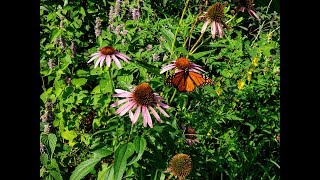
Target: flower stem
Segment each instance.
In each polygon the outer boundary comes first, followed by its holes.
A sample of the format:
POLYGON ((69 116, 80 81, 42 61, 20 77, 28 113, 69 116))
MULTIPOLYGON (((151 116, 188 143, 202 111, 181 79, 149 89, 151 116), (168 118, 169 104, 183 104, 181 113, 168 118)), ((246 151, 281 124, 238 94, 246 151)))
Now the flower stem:
POLYGON ((174 88, 174 92, 169 102, 171 105, 171 101, 172 102, 174 97, 176 94, 177 90, 175 89, 174 88))
POLYGON ((192 33, 192 31, 193 31, 195 26, 198 21, 200 14, 201 16, 202 10, 200 10, 199 13, 195 19, 193 24, 191 28, 187 37, 184 42, 183 46, 184 48, 188 40, 192 33))
POLYGON ((204 32, 203 32, 198 39, 189 52, 188 56, 189 55, 190 55, 194 52, 192 52, 195 48, 196 46, 200 41, 203 36, 204 32))
POLYGON ((189 1, 190 0, 186 0, 185 6, 182 13, 179 23, 179 25, 176 30, 173 41, 172 42, 171 50, 170 54, 170 58, 173 53, 173 50, 174 46, 177 36, 178 31, 183 19, 183 17, 186 11, 189 1))
POLYGON ((107 68, 109 75, 112 92, 114 90, 113 87, 113 82, 111 69, 112 68, 108 67, 107 68))
POLYGON ((130 142, 132 133, 133 131, 133 125, 135 124, 131 124, 131 127, 130 132, 128 138, 129 136, 128 140, 128 144, 130 142))

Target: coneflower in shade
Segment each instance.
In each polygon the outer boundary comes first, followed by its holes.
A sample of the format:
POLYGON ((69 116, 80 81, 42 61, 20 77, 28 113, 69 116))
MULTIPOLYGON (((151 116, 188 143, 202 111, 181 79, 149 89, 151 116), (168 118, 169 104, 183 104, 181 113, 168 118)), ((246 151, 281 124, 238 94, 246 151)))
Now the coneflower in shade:
POLYGON ((175 73, 177 73, 183 71, 187 69, 189 71, 193 71, 199 73, 201 72, 199 71, 206 72, 201 68, 202 67, 198 65, 189 61, 188 59, 184 57, 181 57, 176 60, 171 62, 172 63, 163 67, 160 73, 161 74, 172 69, 176 68, 175 73))
POLYGON ((192 161, 189 155, 185 154, 178 154, 173 157, 172 158, 169 163, 170 166, 169 167, 166 171, 166 172, 170 172, 173 175, 177 177, 178 177, 179 180, 185 179, 190 173, 192 169, 192 161))
POLYGON ((115 114, 122 116, 128 112, 129 112, 129 116, 133 124, 135 124, 141 112, 143 120, 143 125, 145 128, 148 124, 152 129, 153 125, 149 110, 150 110, 155 118, 161 123, 161 119, 159 115, 155 110, 154 107, 160 111, 165 117, 171 117, 161 108, 171 108, 168 105, 163 103, 164 99, 154 92, 148 83, 141 83, 136 87, 129 92, 124 90, 119 89, 115 89, 116 94, 113 95, 113 97, 119 97, 126 98, 116 102, 111 105, 111 107, 115 107, 121 104, 126 103, 116 110, 115 114), (136 108, 136 110, 133 115, 132 110, 136 108))
POLYGON ((208 25, 211 23, 211 32, 212 38, 216 38, 215 37, 217 33, 221 39, 223 36, 223 27, 225 27, 228 29, 230 29, 230 27, 226 25, 223 21, 224 15, 224 8, 226 6, 218 2, 208 8, 206 12, 205 11, 203 16, 200 16, 200 18, 205 18, 205 22, 201 30, 201 33, 204 33, 208 25))
POLYGON ((110 67, 111 63, 111 58, 113 59, 115 63, 118 67, 120 69, 122 68, 121 64, 118 58, 119 58, 128 63, 130 62, 127 60, 132 60, 128 56, 115 50, 112 46, 108 46, 101 48, 99 51, 91 55, 90 54, 91 58, 87 63, 88 63, 92 62, 94 59, 98 59, 95 63, 94 69, 95 68, 100 64, 100 66, 101 68, 105 59, 107 67, 110 67))
POLYGON ((241 6, 240 11, 243 12, 244 12, 244 11, 246 8, 250 16, 251 15, 253 17, 254 17, 259 20, 260 20, 260 19, 253 9, 254 4, 254 0, 237 0, 237 1, 240 5, 241 6))

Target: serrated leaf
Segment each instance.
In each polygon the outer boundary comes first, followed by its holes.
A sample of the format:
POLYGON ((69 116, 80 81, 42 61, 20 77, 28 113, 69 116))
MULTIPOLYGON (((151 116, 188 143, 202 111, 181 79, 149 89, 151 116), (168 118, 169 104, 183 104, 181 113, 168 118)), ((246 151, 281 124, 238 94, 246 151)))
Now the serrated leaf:
POLYGON ((77 133, 73 130, 69 131, 68 129, 64 131, 63 130, 61 134, 62 138, 64 138, 66 140, 71 141, 75 138, 77 137, 77 133))
POLYGON ((136 156, 137 157, 133 159, 127 164, 130 165, 136 162, 141 159, 142 156, 146 148, 146 140, 142 137, 137 137, 134 139, 135 151, 139 154, 136 156))
POLYGON ((167 41, 167 42, 171 47, 174 38, 174 34, 169 30, 162 28, 161 27, 161 32, 167 41))
POLYGON ((81 70, 81 69, 77 71, 76 74, 76 75, 80 77, 83 76, 87 76, 88 74, 88 72, 84 70, 81 70))
POLYGON ((70 180, 80 180, 86 176, 90 171, 92 171, 97 163, 100 162, 100 158, 96 158, 98 159, 89 159, 85 161, 80 163, 75 169, 72 173, 70 177, 70 180))
POLYGON ((40 97, 44 104, 46 101, 48 96, 52 93, 53 87, 48 88, 45 92, 43 92, 40 96, 40 97))
POLYGON ((102 81, 101 79, 99 83, 100 89, 100 91, 104 94, 110 92, 112 92, 112 87, 111 83, 113 83, 109 80, 102 79, 102 81))
POLYGON ((80 87, 84 85, 87 81, 87 79, 85 78, 79 78, 75 79, 71 79, 73 80, 71 81, 73 85, 77 86, 75 87, 80 87))
POLYGON ((228 114, 226 116, 227 119, 234 120, 241 120, 239 121, 243 120, 245 120, 241 118, 234 115, 228 114))
POLYGON ((114 152, 110 150, 105 147, 102 148, 97 150, 96 150, 93 152, 94 156, 94 158, 102 158, 107 156, 113 153, 114 152))
POLYGON ((56 28, 52 30, 51 31, 50 35, 51 39, 51 43, 55 40, 56 40, 57 37, 61 35, 61 30, 57 28, 56 28))
POLYGON ((115 180, 121 180, 126 168, 127 164, 127 160, 134 152, 134 145, 133 143, 129 143, 127 144, 123 144, 119 146, 115 152, 114 169, 115 176, 115 180))
POLYGON ((40 156, 40 162, 45 166, 47 166, 48 160, 48 154, 44 153, 43 152, 40 156))
POLYGON ((57 140, 57 138, 55 134, 51 133, 48 134, 49 145, 51 152, 51 158, 53 154, 56 146, 57 140))
POLYGON ((141 61, 135 61, 136 63, 137 64, 142 67, 148 70, 148 71, 154 73, 152 74, 156 74, 156 75, 160 73, 159 68, 158 68, 154 66, 141 61))
POLYGON ((191 56, 195 59, 199 59, 199 58, 204 56, 214 51, 212 50, 208 51, 205 51, 197 53, 192 54, 191 56))

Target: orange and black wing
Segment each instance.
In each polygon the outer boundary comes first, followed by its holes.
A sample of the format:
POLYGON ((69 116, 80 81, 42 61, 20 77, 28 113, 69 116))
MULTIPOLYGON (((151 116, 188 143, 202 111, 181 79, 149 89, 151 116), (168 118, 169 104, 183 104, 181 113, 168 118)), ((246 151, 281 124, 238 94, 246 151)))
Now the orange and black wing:
POLYGON ((195 87, 192 81, 187 72, 183 71, 177 73, 173 75, 172 75, 166 79, 166 84, 170 85, 177 88, 179 92, 190 92, 194 90, 195 88, 195 87))
POLYGON ((189 72, 189 75, 190 77, 197 87, 200 87, 204 85, 211 85, 213 84, 213 80, 212 79, 208 77, 203 75, 196 72, 189 72))

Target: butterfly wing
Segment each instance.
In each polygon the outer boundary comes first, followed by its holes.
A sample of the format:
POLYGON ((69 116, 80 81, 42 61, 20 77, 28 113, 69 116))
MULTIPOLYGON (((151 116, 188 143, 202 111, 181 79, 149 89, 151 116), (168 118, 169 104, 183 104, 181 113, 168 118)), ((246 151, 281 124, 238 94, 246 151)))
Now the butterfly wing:
POLYGON ((197 87, 200 87, 204 85, 211 85, 213 84, 213 80, 212 79, 208 77, 203 75, 196 72, 189 72, 189 75, 190 77, 197 87))

